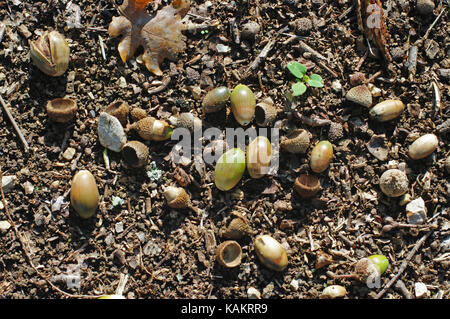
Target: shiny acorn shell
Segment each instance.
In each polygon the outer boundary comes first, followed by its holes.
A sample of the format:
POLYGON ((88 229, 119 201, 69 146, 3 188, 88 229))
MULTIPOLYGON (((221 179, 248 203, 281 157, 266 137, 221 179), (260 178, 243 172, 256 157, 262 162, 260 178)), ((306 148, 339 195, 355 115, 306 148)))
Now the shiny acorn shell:
POLYGON ((282 271, 287 267, 288 263, 288 259, 286 251, 282 245, 275 239, 268 235, 259 235, 254 241, 255 250, 258 257, 262 264, 263 264, 270 269, 277 271, 282 271))
POLYGON ((333 148, 332 144, 328 141, 321 141, 314 147, 311 153, 310 162, 310 166, 312 171, 316 173, 321 173, 327 169, 333 157, 333 148))
POLYGON ((249 124, 252 120, 254 116, 256 103, 254 94, 248 86, 242 84, 238 84, 233 90, 230 97, 231 105, 231 109, 234 116, 236 120, 240 125, 245 126, 249 124))
POLYGON ((251 230, 247 220, 245 217, 240 214, 235 214, 236 217, 232 219, 228 226, 221 230, 220 235, 228 239, 238 240, 242 238, 247 235, 251 234, 251 230))
POLYGON ((124 128, 127 124, 128 116, 130 109, 130 108, 127 102, 119 100, 113 102, 105 108, 105 112, 115 117, 119 120, 124 128))
POLYGON ((167 201, 169 207, 176 209, 181 209, 188 208, 190 205, 190 200, 189 196, 183 188, 170 186, 165 189, 165 190, 163 194, 167 201))
POLYGON ((71 121, 75 116, 78 108, 75 100, 68 98, 59 98, 48 101, 46 106, 46 110, 49 117, 52 121, 60 123, 65 123, 71 121))
POLYGON ((217 162, 214 174, 215 184, 218 189, 223 191, 227 191, 233 188, 241 179, 245 171, 246 163, 245 153, 239 148, 235 148, 229 150, 222 155, 217 162))
POLYGON ((268 171, 270 165, 272 154, 272 149, 271 144, 268 138, 264 136, 258 136, 248 145, 246 155, 246 163, 249 174, 252 178, 260 178, 264 176, 268 171))
POLYGON ((67 70, 70 59, 70 49, 64 36, 55 30, 50 32, 46 32, 35 41, 30 41, 30 54, 33 62, 42 72, 50 76, 54 76, 55 77, 60 76, 67 70))
POLYGON ((265 127, 271 125, 274 120, 276 119, 278 112, 278 111, 274 104, 273 100, 269 97, 268 97, 256 105, 255 110, 255 122, 260 126, 265 127))
POLYGON ((375 120, 382 122, 388 121, 396 118, 401 115, 401 114, 405 108, 405 106, 403 102, 399 100, 387 100, 382 102, 381 102, 374 106, 369 112, 370 116, 375 120))
POLYGON ((242 251, 241 247, 237 241, 229 240, 222 243, 217 247, 216 252, 216 257, 218 262, 223 266, 227 268, 233 268, 239 266, 241 262, 242 256, 242 251))
POLYGON ((70 193, 70 197, 71 205, 81 218, 87 219, 94 215, 98 206, 99 198, 99 193, 97 185, 94 177, 88 170, 82 170, 75 174, 72 181, 70 193))
POLYGON ((229 89, 225 86, 221 86, 214 89, 208 92, 203 99, 202 104, 202 108, 204 113, 210 113, 217 112, 224 108, 227 104, 230 98, 231 93, 229 89))
POLYGON ((296 178, 294 185, 295 189, 301 198, 310 198, 316 195, 316 193, 320 190, 321 186, 320 187, 320 182, 317 176, 309 174, 301 174, 300 176, 296 178))
POLYGON ((306 153, 307 150, 310 144, 310 139, 308 131, 301 129, 297 129, 287 135, 282 137, 280 147, 285 151, 296 154, 299 153, 306 153))
POLYGON ((130 165, 131 167, 138 168, 146 165, 149 157, 149 149, 146 145, 139 141, 129 141, 123 146, 122 151, 123 157, 126 163, 130 165))
POLYGON ((436 135, 432 134, 425 134, 414 141, 409 147, 409 155, 411 159, 416 160, 422 159, 427 157, 437 149, 439 141, 436 135))
POLYGON ((332 299, 344 297, 347 293, 345 287, 338 285, 329 285, 331 286, 327 286, 323 291, 321 295, 321 299, 332 299))
POLYGON ((142 139, 149 141, 151 140, 156 141, 161 141, 166 140, 170 138, 173 130, 167 122, 151 117, 146 117, 130 125, 130 129, 134 129, 142 139))

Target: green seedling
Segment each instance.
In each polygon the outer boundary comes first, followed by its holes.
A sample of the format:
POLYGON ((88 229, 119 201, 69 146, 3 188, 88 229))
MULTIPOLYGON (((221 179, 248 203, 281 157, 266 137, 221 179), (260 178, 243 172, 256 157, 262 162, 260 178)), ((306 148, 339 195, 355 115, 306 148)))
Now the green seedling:
POLYGON ((297 82, 292 85, 293 96, 299 96, 305 93, 307 89, 306 83, 310 86, 319 88, 323 87, 323 80, 321 76, 317 74, 311 74, 310 76, 306 75, 307 69, 304 65, 297 62, 290 62, 287 67, 290 72, 296 77, 297 82))

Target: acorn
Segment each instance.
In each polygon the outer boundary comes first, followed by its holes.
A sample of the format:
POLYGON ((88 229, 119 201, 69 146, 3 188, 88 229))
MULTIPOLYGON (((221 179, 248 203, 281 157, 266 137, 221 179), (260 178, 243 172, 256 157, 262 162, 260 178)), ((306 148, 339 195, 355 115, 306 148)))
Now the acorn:
POLYGON ((288 259, 286 251, 282 245, 275 239, 268 235, 259 235, 254 241, 255 250, 258 257, 262 264, 263 264, 270 269, 277 271, 282 271, 287 267, 288 263, 288 259))
POLYGON ((417 139, 410 145, 409 150, 409 155, 411 159, 416 160, 422 159, 427 157, 437 149, 439 141, 436 135, 432 134, 425 134, 417 139))
POLYGON ((346 296, 347 292, 345 288, 345 287, 338 285, 329 285, 331 286, 327 286, 323 291, 320 298, 323 299, 332 299, 344 297, 346 296))
POLYGON ((233 212, 232 214, 236 216, 233 218, 227 227, 223 228, 220 232, 221 236, 222 236, 228 239, 238 240, 242 238, 247 235, 251 234, 252 232, 249 226, 247 219, 241 214, 237 212, 233 212))
POLYGON ((229 240, 222 243, 217 247, 216 252, 216 257, 218 262, 223 266, 227 268, 233 268, 239 266, 241 262, 242 256, 242 251, 241 247, 237 241, 229 240))
POLYGON ((180 114, 172 116, 169 118, 169 122, 174 126, 187 129, 191 132, 194 132, 202 129, 202 120, 192 114, 193 113, 186 112, 180 114))
POLYGON ((222 155, 217 162, 214 174, 215 184, 218 189, 223 191, 227 191, 233 188, 240 180, 244 174, 246 165, 245 160, 245 154, 242 150, 238 148, 234 148, 229 150, 222 155))
POLYGON ((325 171, 328 167, 333 157, 333 148, 332 144, 328 141, 321 141, 314 147, 311 153, 310 162, 310 166, 312 171, 318 173, 325 171))
POLYGON ((105 112, 117 118, 124 127, 127 125, 128 114, 130 110, 130 108, 127 102, 120 100, 118 100, 111 103, 111 104, 106 107, 105 112))
POLYGON ((246 160, 247 168, 249 175, 253 178, 260 178, 264 176, 268 172, 270 165, 272 154, 272 149, 271 144, 268 138, 264 136, 258 136, 248 145, 246 155, 246 160))
POLYGON ((230 96, 231 105, 231 109, 236 120, 240 125, 245 126, 249 124, 253 118, 255 113, 255 107, 256 103, 254 94, 248 86, 242 84, 238 84, 233 90, 230 96))
POLYGON ((389 169, 382 174, 379 181, 380 188, 384 194, 390 197, 398 197, 404 195, 408 190, 408 179, 406 175, 403 171, 396 169, 389 169))
POLYGON ((52 121, 60 123, 65 123, 71 121, 75 116, 78 108, 77 107, 76 101, 70 98, 59 98, 48 101, 46 106, 46 110, 49 117, 52 121))
POLYGON ((280 147, 284 150, 291 153, 306 153, 309 146, 310 142, 309 132, 303 129, 297 129, 287 135, 282 137, 281 140, 280 147))
POLYGON ((140 120, 146 117, 147 117, 147 113, 144 109, 140 108, 134 108, 130 110, 130 115, 132 122, 135 122, 140 120))
POLYGON ((146 145, 141 142, 137 141, 130 141, 123 146, 122 151, 123 157, 126 163, 128 163, 131 167, 138 168, 143 166, 147 163, 149 156, 149 149, 146 145))
POLYGON ((301 174, 300 176, 296 178, 295 183, 294 185, 295 189, 300 196, 301 197, 306 199, 315 196, 316 193, 320 190, 321 186, 320 187, 320 182, 317 176, 309 174, 301 174))
POLYGON ((388 121, 398 117, 402 113, 405 108, 405 106, 402 101, 398 100, 388 100, 381 102, 376 105, 369 111, 369 115, 375 120, 382 122, 388 121))
POLYGON ((148 141, 150 140, 157 141, 161 141, 166 140, 170 138, 173 130, 167 122, 151 117, 146 117, 129 126, 129 129, 135 130, 141 138, 148 141))
POLYGON ((207 93, 203 99, 202 104, 202 108, 204 113, 211 113, 219 111, 224 108, 227 104, 230 98, 231 93, 229 89, 225 86, 221 86, 212 90, 207 93))
POLYGON ((366 85, 361 85, 354 87, 349 90, 346 95, 346 99, 357 104, 364 106, 368 108, 372 105, 372 95, 370 91, 366 85))
POLYGON ((386 257, 382 255, 372 255, 368 257, 360 259, 355 266, 355 273, 361 281, 365 281, 369 277, 379 277, 385 272, 389 265, 389 263, 386 257))
POLYGON ((265 127, 270 126, 275 119, 276 119, 278 112, 278 111, 274 104, 273 100, 269 97, 258 103, 255 107, 255 121, 257 125, 265 127))
POLYGON ((165 197, 169 207, 176 209, 180 209, 189 208, 191 205, 190 198, 189 196, 184 189, 185 188, 169 186, 164 190, 163 196, 165 197))
POLYGON ((99 193, 95 179, 93 175, 89 171, 85 170, 82 170, 75 174, 72 181, 70 193, 70 197, 71 205, 81 218, 87 219, 94 215, 98 206, 99 198, 99 193))

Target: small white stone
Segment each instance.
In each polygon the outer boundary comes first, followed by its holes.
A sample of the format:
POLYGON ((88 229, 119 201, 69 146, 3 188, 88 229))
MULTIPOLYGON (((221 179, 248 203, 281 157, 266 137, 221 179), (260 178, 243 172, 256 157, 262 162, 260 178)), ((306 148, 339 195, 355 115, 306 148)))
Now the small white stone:
POLYGON ((247 291, 247 295, 249 299, 261 299, 261 294, 256 288, 252 287, 249 287, 247 291))
POLYGON ((63 154, 64 155, 62 155, 65 160, 68 161, 72 160, 72 159, 74 156, 76 152, 76 150, 74 148, 68 147, 63 154))
POLYGON ((342 90, 342 86, 339 80, 336 80, 332 82, 332 86, 331 84, 333 90, 337 93, 341 92, 342 90))
POLYGON ((120 233, 123 232, 124 229, 123 224, 122 222, 119 222, 115 224, 115 229, 116 233, 120 233))
POLYGON ((119 81, 118 86, 121 88, 125 88, 127 87, 127 83, 125 78, 124 77, 120 77, 118 83, 119 81))
POLYGON ((9 175, 7 176, 3 176, 2 179, 2 188, 5 193, 12 190, 13 189, 15 185, 15 181, 17 180, 17 177, 13 175, 9 175))
POLYGON ((428 295, 428 290, 425 284, 420 282, 416 282, 414 286, 415 290, 415 294, 416 298, 420 298, 428 295))
POLYGON ((296 291, 298 290, 299 286, 298 280, 294 279, 290 282, 290 286, 296 291))
POLYGON ((29 195, 33 193, 34 189, 33 183, 32 185, 29 181, 28 181, 24 183, 23 186, 25 193, 25 194, 29 195))
POLYGON ((418 224, 422 224, 426 221, 427 215, 427 209, 425 205, 424 200, 420 197, 410 202, 406 205, 406 211, 408 223, 417 225, 418 224))
POLYGON ((7 221, 0 221, 0 231, 7 231, 11 226, 11 224, 7 221))
POLYGON ((98 129, 98 133, 100 144, 105 147, 115 152, 120 152, 127 139, 123 128, 119 120, 115 117, 107 113, 102 112, 99 117, 98 129))

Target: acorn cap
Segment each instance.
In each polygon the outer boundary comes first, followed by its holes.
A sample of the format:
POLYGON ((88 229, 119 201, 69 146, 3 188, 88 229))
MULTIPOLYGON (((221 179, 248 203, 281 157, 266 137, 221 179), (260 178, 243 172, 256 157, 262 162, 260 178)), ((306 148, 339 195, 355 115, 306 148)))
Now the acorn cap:
POLYGON ((314 196, 320 189, 320 182, 317 176, 308 174, 301 174, 300 176, 296 178, 295 183, 295 188, 298 194, 303 198, 310 198, 314 196))
POLYGON ((134 129, 142 139, 147 140, 161 141, 169 139, 172 131, 172 129, 167 122, 151 117, 146 117, 129 126, 129 129, 134 129))
POLYGON ((147 117, 147 113, 144 109, 140 108, 134 108, 130 110, 130 115, 132 122, 135 122, 140 120, 146 117, 147 117))
POLYGON ((122 151, 125 162, 131 166, 137 168, 144 166, 147 162, 149 157, 149 148, 144 144, 138 141, 130 141, 123 146, 122 151))
POLYGON ((346 95, 346 99, 357 104, 364 106, 368 108, 372 105, 372 95, 370 91, 366 85, 361 85, 354 87, 348 91, 346 95))
POLYGON ((242 250, 239 244, 236 241, 230 240, 222 243, 217 247, 216 252, 216 257, 218 262, 223 266, 227 268, 231 268, 239 266, 241 262, 242 256, 242 250))
POLYGON ((65 123, 71 121, 75 117, 77 110, 77 105, 75 100, 68 98, 59 98, 48 101, 46 106, 46 110, 49 117, 52 121, 60 123, 65 123))
POLYGON ((105 112, 117 118, 124 127, 126 126, 127 122, 128 115, 130 108, 127 102, 120 100, 116 100, 106 107, 105 112))
POLYGON ((189 196, 183 188, 170 186, 165 189, 165 190, 163 194, 166 199, 169 206, 169 207, 177 209, 181 209, 186 208, 190 206, 190 200, 189 196))
POLYGON ((239 213, 235 212, 236 213, 233 213, 236 217, 232 219, 228 226, 221 231, 221 235, 226 238, 229 239, 233 239, 237 240, 240 239, 245 236, 251 234, 251 231, 247 220, 244 216, 239 213))
POLYGON ((286 136, 282 138, 280 145, 282 149, 288 152, 293 153, 305 153, 308 148, 310 143, 310 139, 308 131, 301 129, 297 129, 286 136))
POLYGON ((269 97, 256 105, 255 110, 255 122, 260 126, 269 126, 276 118, 278 113, 277 109, 274 104, 273 100, 269 97))

